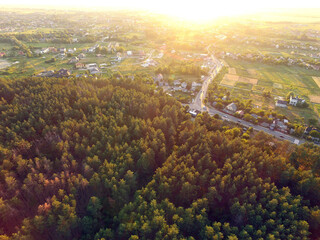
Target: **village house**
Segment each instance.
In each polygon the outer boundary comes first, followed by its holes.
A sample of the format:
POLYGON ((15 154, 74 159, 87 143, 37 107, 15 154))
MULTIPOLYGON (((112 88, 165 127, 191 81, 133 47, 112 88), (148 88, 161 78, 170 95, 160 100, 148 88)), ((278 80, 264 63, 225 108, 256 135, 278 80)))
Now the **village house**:
POLYGON ((56 72, 52 70, 48 71, 41 72, 41 73, 35 76, 39 77, 54 77, 58 78, 63 77, 67 77, 71 75, 71 73, 66 69, 60 69, 60 70, 56 72))
POLYGON ((275 107, 280 107, 287 108, 287 102, 283 100, 277 100, 275 105, 277 106, 275 107))
POLYGON ((96 74, 100 73, 100 70, 99 69, 95 67, 96 68, 90 68, 90 74, 96 74))
POLYGON ((294 97, 290 96, 290 99, 289 104, 293 106, 297 106, 297 104, 302 104, 306 101, 304 99, 300 98, 299 97, 299 96, 294 97))
POLYGON ((69 48, 67 52, 69 53, 73 53, 76 52, 76 48, 71 49, 73 48, 70 48, 70 50, 69 48))
POLYGON ((96 63, 89 63, 91 64, 87 64, 86 67, 88 69, 93 68, 97 68, 98 67, 96 63))
POLYGON ((106 68, 108 65, 109 64, 103 63, 98 66, 101 68, 106 68))
POLYGON ((185 82, 184 81, 181 85, 182 88, 186 88, 187 87, 187 83, 185 82))
POLYGON ((240 110, 235 113, 237 114, 241 117, 245 116, 244 115, 244 111, 242 110, 240 110))
POLYGON ((182 90, 181 86, 175 86, 174 88, 173 86, 173 91, 181 91, 182 90))
POLYGON ((71 73, 66 69, 61 69, 57 72, 58 73, 53 76, 57 77, 66 77, 71 75, 71 73))
POLYGON ((75 57, 73 57, 69 60, 68 64, 71 64, 79 62, 79 58, 75 57))
POLYGON ((181 84, 179 80, 176 80, 173 82, 174 86, 180 85, 181 84))
POLYGON ((78 56, 79 59, 82 59, 86 57, 87 56, 83 53, 80 53, 78 56))
POLYGON ((272 123, 271 125, 270 123, 270 128, 269 126, 270 130, 274 130, 276 126, 276 122, 275 119, 272 123))
POLYGON ((76 76, 77 78, 82 77, 87 78, 89 76, 86 74, 77 74, 76 76))
POLYGON ((287 125, 283 122, 279 120, 277 120, 276 123, 276 128, 280 131, 284 133, 287 133, 287 129, 288 129, 287 125))
POLYGON ((49 51, 52 53, 56 53, 57 51, 58 50, 54 47, 49 47, 49 51))
POLYGON ((237 107, 235 103, 230 103, 230 104, 226 106, 226 109, 232 112, 236 112, 237 111, 237 107))
POLYGON ((160 74, 158 74, 155 78, 156 81, 162 81, 163 80, 163 76, 160 72, 160 74))
POLYGON ((65 58, 66 54, 64 53, 60 53, 58 57, 63 58, 65 58))
POLYGON ((48 71, 44 71, 40 73, 37 75, 35 76, 40 77, 49 77, 53 76, 54 72, 55 71, 52 70, 48 71))
POLYGON ((164 84, 163 80, 163 76, 161 73, 159 74, 152 79, 154 79, 154 83, 157 84, 158 82, 158 84, 161 88, 164 84))
POLYGON ((312 131, 316 131, 320 132, 320 130, 312 126, 309 126, 308 128, 307 126, 304 132, 304 134, 309 135, 310 132, 312 131))
POLYGON ((58 48, 57 51, 61 53, 65 53, 67 51, 66 48, 58 48))
POLYGON ((46 49, 42 49, 40 52, 40 54, 45 54, 50 52, 50 49, 48 48, 44 48, 46 49))
POLYGON ((77 62, 75 65, 76 70, 77 69, 81 69, 85 68, 85 64, 80 62, 77 62))
POLYGON ((199 86, 203 86, 202 85, 201 83, 193 82, 192 83, 192 87, 194 88, 199 86))

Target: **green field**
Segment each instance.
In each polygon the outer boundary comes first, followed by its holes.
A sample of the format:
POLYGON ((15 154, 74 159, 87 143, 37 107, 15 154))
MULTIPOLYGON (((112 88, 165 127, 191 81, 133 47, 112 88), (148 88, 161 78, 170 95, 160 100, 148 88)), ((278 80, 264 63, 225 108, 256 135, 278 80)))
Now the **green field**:
POLYGON ((257 86, 260 86, 265 89, 271 89, 275 95, 285 96, 289 91, 293 91, 297 94, 302 95, 306 97, 309 95, 320 95, 320 90, 319 88, 312 78, 312 76, 320 76, 320 72, 312 70, 308 70, 303 68, 294 66, 274 65, 269 65, 261 63, 256 63, 245 61, 239 60, 225 59, 229 66, 236 69, 237 74, 240 76, 257 78, 258 82, 257 86), (251 75, 247 70, 249 69, 254 69, 256 72, 256 76, 251 75), (281 84, 282 88, 278 88, 274 87, 274 83, 281 84))
MULTIPOLYGON (((263 91, 270 91, 273 97, 279 96, 284 98, 291 91, 303 97, 309 102, 309 95, 320 95, 320 89, 311 77, 314 76, 320 76, 320 72, 312 70, 308 70, 300 67, 279 65, 269 65, 261 63, 257 63, 240 60, 225 59, 225 60, 231 68, 235 68, 238 75, 245 77, 257 78, 258 82, 257 85, 250 89, 250 84, 241 83, 237 83, 235 87, 231 90, 233 97, 242 98, 245 96, 253 100, 253 103, 259 106, 272 108, 274 107, 273 100, 266 103, 265 99, 256 96, 262 95, 263 91)), ((320 105, 314 104, 310 104, 310 108, 304 109, 290 106, 288 109, 275 109, 280 113, 285 115, 293 122, 307 122, 307 120, 313 118, 317 119, 319 117, 320 105)))
POLYGON ((12 44, 8 43, 0 43, 0 52, 3 51, 11 49, 13 46, 12 44))

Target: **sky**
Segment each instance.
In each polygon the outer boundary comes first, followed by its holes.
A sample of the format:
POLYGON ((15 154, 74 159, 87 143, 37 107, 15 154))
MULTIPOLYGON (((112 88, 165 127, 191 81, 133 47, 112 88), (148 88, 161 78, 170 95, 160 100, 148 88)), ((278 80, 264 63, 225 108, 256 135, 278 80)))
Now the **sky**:
POLYGON ((222 16, 233 16, 279 8, 320 8, 320 0, 266 0, 262 1, 258 0, 156 0, 158 1, 150 0, 72 0, 56 0, 52 1, 38 0, 0 0, 0 4, 20 6, 60 6, 75 7, 96 8, 103 7, 115 9, 147 10, 158 13, 165 14, 182 18, 198 20, 204 20, 222 16))

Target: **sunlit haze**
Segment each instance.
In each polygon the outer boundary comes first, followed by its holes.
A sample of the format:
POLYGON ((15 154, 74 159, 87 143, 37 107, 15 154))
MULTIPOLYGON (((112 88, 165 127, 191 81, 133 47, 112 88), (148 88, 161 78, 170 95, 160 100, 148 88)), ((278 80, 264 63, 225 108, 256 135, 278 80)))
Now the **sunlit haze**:
POLYGON ((316 8, 320 7, 319 1, 278 1, 274 0, 261 2, 261 1, 248 0, 240 1, 235 0, 227 1, 210 1, 206 0, 190 1, 175 1, 169 0, 157 1, 141 0, 133 1, 129 0, 109 1, 94 0, 88 1, 80 0, 71 0, 67 1, 61 0, 52 1, 32 0, 27 1, 19 0, 13 0, 3 4, 9 5, 38 7, 45 6, 53 6, 57 7, 61 6, 78 8, 84 7, 88 9, 92 8, 95 9, 101 7, 117 9, 146 10, 158 13, 165 14, 187 20, 193 20, 197 21, 214 19, 223 16, 233 16, 279 8, 316 8))

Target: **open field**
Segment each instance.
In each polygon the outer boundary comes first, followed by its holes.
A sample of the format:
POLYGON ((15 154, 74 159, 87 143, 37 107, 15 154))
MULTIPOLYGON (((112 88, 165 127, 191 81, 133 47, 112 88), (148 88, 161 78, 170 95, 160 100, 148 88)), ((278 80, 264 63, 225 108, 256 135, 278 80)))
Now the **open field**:
POLYGON ((259 75, 255 69, 247 69, 247 71, 253 78, 254 76, 254 78, 259 76, 259 75))
POLYGON ((312 77, 315 82, 318 86, 320 89, 320 77, 312 77))
POLYGON ((230 74, 236 75, 237 73, 236 74, 236 69, 234 68, 229 68, 228 71, 229 75, 230 74))
POLYGON ((303 121, 308 122, 309 119, 318 119, 318 115, 314 111, 312 108, 300 108, 289 106, 287 109, 283 108, 276 108, 276 111, 277 113, 285 115, 292 123, 296 123, 303 122, 303 121))
POLYGON ((234 86, 239 79, 239 76, 238 75, 226 74, 225 75, 223 79, 220 84, 230 86, 234 86))
POLYGON ((319 96, 311 95, 310 94, 309 98, 312 103, 320 104, 320 96, 318 95, 319 96))
POLYGON ((270 91, 273 97, 280 96, 284 97, 291 91, 299 95, 314 104, 310 104, 310 107, 305 109, 304 108, 290 107, 287 109, 276 109, 276 111, 288 117, 293 122, 308 122, 309 119, 315 118, 319 118, 319 111, 316 111, 320 103, 320 90, 318 85, 320 82, 320 71, 308 70, 300 67, 290 66, 291 67, 280 65, 271 65, 255 62, 249 62, 240 60, 224 59, 231 68, 235 68, 237 73, 236 77, 226 74, 224 79, 220 83, 226 86, 233 88, 231 94, 235 97, 247 96, 248 99, 252 99, 254 104, 263 108, 274 108, 274 101, 272 97, 268 103, 262 98, 253 97, 257 95, 262 96, 262 93, 266 91, 270 91), (253 79, 258 80, 254 83, 253 79), (252 78, 254 74, 256 78, 252 78), (247 80, 251 78, 251 81, 247 80))
POLYGON ((258 81, 258 79, 243 77, 239 77, 238 83, 239 82, 246 83, 254 85, 257 85, 258 81))
POLYGON ((273 86, 274 88, 283 89, 283 88, 282 84, 278 83, 274 83, 273 86))
POLYGON ((237 75, 230 74, 226 74, 221 82, 222 85, 232 86, 236 86, 234 85, 239 83, 248 84, 256 85, 258 81, 258 79, 251 78, 245 77, 240 77, 237 75))
POLYGON ((13 47, 14 46, 10 43, 0 43, 0 52, 3 50, 7 50, 13 47))
POLYGON ((299 67, 293 66, 273 65, 269 65, 257 62, 251 62, 240 60, 225 59, 225 61, 231 66, 229 67, 235 68, 239 76, 246 77, 252 77, 248 72, 253 73, 252 69, 254 69, 257 74, 259 74, 257 86, 265 88, 273 89, 275 94, 285 96, 289 91, 293 91, 297 94, 303 96, 316 95, 320 95, 320 90, 317 84, 312 77, 320 77, 320 72, 313 70, 309 70, 299 67), (282 89, 280 86, 281 83, 282 89))
POLYGON ((237 83, 236 81, 235 87, 246 90, 251 90, 252 88, 252 84, 238 81, 237 83))

